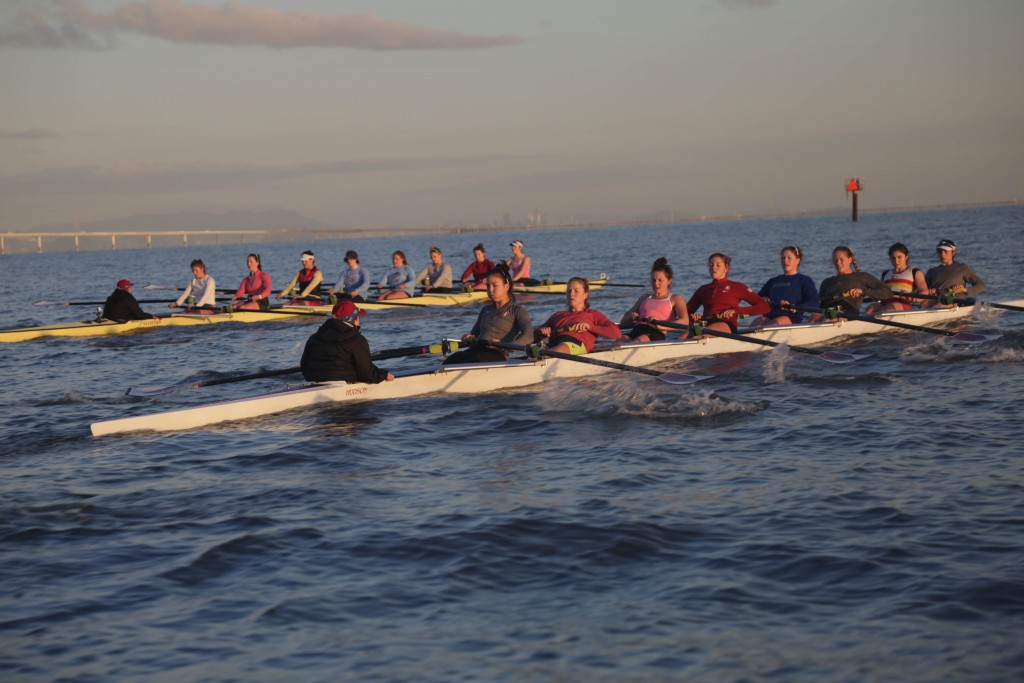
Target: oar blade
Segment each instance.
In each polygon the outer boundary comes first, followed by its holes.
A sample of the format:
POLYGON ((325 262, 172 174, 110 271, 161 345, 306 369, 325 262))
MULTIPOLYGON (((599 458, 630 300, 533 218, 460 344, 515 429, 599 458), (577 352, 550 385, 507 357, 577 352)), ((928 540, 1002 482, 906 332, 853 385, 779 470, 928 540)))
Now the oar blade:
POLYGON ((45 300, 41 301, 36 301, 31 305, 38 306, 70 306, 72 302, 62 301, 50 301, 45 300))
POLYGON ((656 379, 674 385, 687 385, 692 384, 709 379, 711 379, 716 376, 700 375, 696 375, 677 373, 664 373, 657 376, 656 379))
POLYGON ((1002 337, 1002 335, 989 335, 967 332, 959 332, 951 337, 951 341, 967 344, 978 344, 996 340, 1002 337))
POLYGON ((127 390, 126 395, 135 397, 146 398, 176 393, 187 389, 197 387, 195 383, 190 384, 184 384, 168 386, 158 386, 132 387, 127 390))
POLYGON ((818 358, 825 361, 838 364, 851 363, 868 357, 872 354, 853 354, 835 351, 825 351, 820 354, 816 354, 818 358))

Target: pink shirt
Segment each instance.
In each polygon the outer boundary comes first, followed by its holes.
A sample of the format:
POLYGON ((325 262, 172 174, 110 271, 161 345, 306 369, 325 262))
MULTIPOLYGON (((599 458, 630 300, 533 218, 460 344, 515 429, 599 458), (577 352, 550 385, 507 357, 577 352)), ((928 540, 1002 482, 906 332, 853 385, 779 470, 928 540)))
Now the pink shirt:
POLYGON ((251 297, 258 295, 263 299, 269 299, 272 292, 272 286, 271 277, 261 269, 244 278, 235 294, 235 298, 251 297))
POLYGON ((670 321, 675 319, 671 292, 666 299, 658 299, 651 295, 642 302, 638 308, 638 314, 641 319, 665 320, 670 321))
POLYGON ((513 281, 522 278, 530 278, 530 265, 525 255, 517 263, 514 259, 510 259, 508 262, 513 281))

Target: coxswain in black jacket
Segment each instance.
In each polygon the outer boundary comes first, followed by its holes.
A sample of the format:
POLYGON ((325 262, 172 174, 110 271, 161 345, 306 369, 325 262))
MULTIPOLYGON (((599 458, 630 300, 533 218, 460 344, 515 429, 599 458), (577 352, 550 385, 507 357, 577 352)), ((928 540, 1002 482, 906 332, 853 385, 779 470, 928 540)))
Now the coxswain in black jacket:
POLYGON ((375 366, 371 361, 368 341, 360 334, 358 315, 362 313, 351 301, 342 301, 335 306, 335 316, 328 320, 307 340, 300 364, 303 375, 307 381, 320 382, 333 381, 358 382, 374 384, 394 379, 392 374, 375 366), (355 314, 347 313, 350 309, 355 309, 355 314))
POLYGON ((141 320, 154 318, 154 316, 143 311, 132 294, 129 287, 124 289, 120 288, 116 289, 106 300, 102 314, 103 318, 121 323, 131 320, 141 320))

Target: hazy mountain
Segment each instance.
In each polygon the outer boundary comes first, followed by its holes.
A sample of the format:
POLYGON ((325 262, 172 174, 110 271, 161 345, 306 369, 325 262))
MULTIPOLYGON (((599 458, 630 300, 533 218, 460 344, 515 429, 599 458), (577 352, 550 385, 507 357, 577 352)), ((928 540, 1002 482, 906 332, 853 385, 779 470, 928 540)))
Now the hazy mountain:
POLYGON ((201 212, 196 211, 165 214, 136 215, 127 217, 71 224, 41 226, 34 229, 45 231, 125 232, 136 231, 191 231, 214 230, 291 230, 332 229, 336 228, 292 210, 276 208, 263 211, 231 211, 223 213, 201 212))

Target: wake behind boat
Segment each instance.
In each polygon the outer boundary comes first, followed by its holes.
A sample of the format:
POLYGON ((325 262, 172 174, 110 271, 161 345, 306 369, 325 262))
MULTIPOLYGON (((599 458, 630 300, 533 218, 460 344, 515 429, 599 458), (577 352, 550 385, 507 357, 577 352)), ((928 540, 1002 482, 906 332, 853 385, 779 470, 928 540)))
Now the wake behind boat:
MULTIPOLYGON (((94 436, 139 431, 178 431, 249 418, 325 403, 358 402, 415 396, 433 393, 475 393, 528 386, 556 378, 573 378, 608 373, 611 369, 546 356, 537 360, 511 360, 507 362, 441 366, 433 370, 395 373, 395 381, 376 384, 323 383, 285 390, 274 393, 164 412, 93 423, 90 428, 94 436)), ((585 357, 617 363, 643 366, 686 358, 764 349, 760 345, 725 337, 704 337, 682 341, 628 343, 591 353, 585 357)), ((838 321, 771 327, 744 332, 749 337, 793 345, 811 345, 827 343, 845 336, 860 335, 892 328, 861 320, 838 321)), ((950 308, 903 311, 884 314, 878 318, 906 323, 930 325, 965 317, 974 310, 970 305, 950 308)), ((1024 305, 1024 301, 1011 301, 1006 305, 1024 305)))

